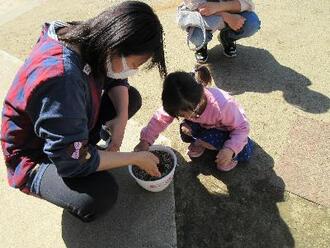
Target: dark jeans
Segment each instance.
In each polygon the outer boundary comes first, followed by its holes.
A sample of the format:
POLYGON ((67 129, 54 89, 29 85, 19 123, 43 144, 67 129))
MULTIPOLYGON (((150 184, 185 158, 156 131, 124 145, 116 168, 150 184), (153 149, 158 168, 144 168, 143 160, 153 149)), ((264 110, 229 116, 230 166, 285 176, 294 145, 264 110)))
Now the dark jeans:
MULTIPOLYGON (((226 32, 228 33, 227 37, 231 40, 229 41, 235 41, 244 38, 250 37, 256 33, 260 28, 261 23, 258 17, 255 12, 247 11, 243 12, 239 14, 244 17, 245 21, 243 27, 238 31, 231 30, 228 26, 219 32, 226 32)), ((197 47, 201 46, 203 42, 203 34, 201 29, 199 28, 195 28, 190 38, 190 41, 197 47)), ((207 43, 211 41, 213 37, 213 35, 209 30, 207 33, 207 43)))
MULTIPOLYGON (((100 139, 100 133, 102 125, 106 123, 106 122, 115 118, 116 116, 116 112, 114 107, 109 97, 105 94, 104 94, 101 100, 101 105, 99 114, 99 118, 94 128, 90 133, 89 140, 90 143, 95 145, 100 139)), ((140 93, 134 87, 130 86, 129 89, 129 96, 128 117, 130 118, 141 108, 142 104, 142 99, 140 93)))
MULTIPOLYGON (((85 177, 67 178, 63 178, 58 175, 56 168, 54 164, 41 164, 35 172, 33 177, 28 181, 32 181, 31 193, 36 195, 41 198, 67 210, 72 214, 86 223, 105 213, 113 206, 117 199, 118 190, 118 186, 112 175, 108 171, 97 172, 85 177)), ((99 119, 95 127, 91 132, 89 142, 95 145, 99 139, 101 126, 107 121, 113 119, 116 115, 115 109, 109 97, 105 93, 102 97, 99 119)), ((129 117, 131 117, 141 108, 142 102, 139 92, 134 87, 129 87, 129 117)))

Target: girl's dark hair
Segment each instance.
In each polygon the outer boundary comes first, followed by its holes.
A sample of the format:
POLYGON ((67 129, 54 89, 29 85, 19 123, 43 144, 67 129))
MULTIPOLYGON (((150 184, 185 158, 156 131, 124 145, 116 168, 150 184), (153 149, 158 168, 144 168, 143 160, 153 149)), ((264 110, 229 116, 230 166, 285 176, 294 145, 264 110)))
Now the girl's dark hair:
POLYGON ((152 56, 151 63, 148 67, 149 69, 157 65, 161 76, 165 77, 167 73, 164 52, 163 29, 159 19, 150 6, 144 3, 136 1, 126 1, 103 12, 94 18, 85 21, 75 22, 70 22, 68 27, 64 34, 59 35, 59 39, 71 44, 79 45, 83 59, 91 66, 93 71, 96 75, 101 77, 106 74, 106 62, 109 56, 116 54, 125 56, 132 55, 142 55, 149 54, 152 56))
POLYGON ((198 66, 197 71, 195 67, 195 73, 189 73, 180 71, 178 72, 171 73, 165 78, 163 86, 162 98, 162 102, 164 110, 170 115, 174 117, 178 117, 181 111, 192 111, 198 104, 200 102, 203 95, 203 89, 211 80, 211 76, 207 67, 203 66, 198 66))

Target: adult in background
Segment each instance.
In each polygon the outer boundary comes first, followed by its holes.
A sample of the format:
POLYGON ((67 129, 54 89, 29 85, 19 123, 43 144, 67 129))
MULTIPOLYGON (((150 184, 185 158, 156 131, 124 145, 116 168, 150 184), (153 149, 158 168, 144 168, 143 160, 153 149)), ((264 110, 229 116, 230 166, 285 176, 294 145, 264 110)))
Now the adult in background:
MULTIPOLYGON (((260 28, 261 23, 256 13, 254 12, 255 6, 252 0, 184 0, 185 5, 190 9, 197 11, 206 19, 208 23, 216 26, 220 31, 218 39, 223 48, 223 54, 227 57, 231 58, 237 56, 236 41, 245 38, 250 37, 256 33, 260 28), (217 20, 214 16, 218 16, 218 22, 217 20)), ((211 40, 213 36, 213 31, 207 30, 202 30, 205 25, 201 25, 201 27, 188 28, 188 41, 192 43, 198 49, 195 52, 195 58, 198 63, 206 63, 208 59, 208 52, 207 45, 211 40)))

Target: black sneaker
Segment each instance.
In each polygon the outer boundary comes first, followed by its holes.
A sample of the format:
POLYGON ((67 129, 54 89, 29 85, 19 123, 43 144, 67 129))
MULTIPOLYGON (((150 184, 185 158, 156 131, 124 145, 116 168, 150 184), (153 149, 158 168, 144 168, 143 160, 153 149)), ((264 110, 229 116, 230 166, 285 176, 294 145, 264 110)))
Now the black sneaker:
POLYGON ((235 41, 230 41, 232 40, 228 39, 226 35, 228 33, 225 31, 221 31, 219 37, 218 35, 218 40, 219 40, 223 47, 223 54, 227 57, 231 57, 229 58, 236 57, 237 55, 236 45, 235 41))
POLYGON ((208 54, 207 47, 205 44, 205 46, 195 52, 195 56, 197 63, 206 63, 208 59, 208 54))
POLYGON ((107 129, 105 125, 102 125, 100 132, 100 139, 98 143, 97 144, 97 145, 100 150, 104 150, 108 148, 108 147, 111 142, 111 133, 107 129))

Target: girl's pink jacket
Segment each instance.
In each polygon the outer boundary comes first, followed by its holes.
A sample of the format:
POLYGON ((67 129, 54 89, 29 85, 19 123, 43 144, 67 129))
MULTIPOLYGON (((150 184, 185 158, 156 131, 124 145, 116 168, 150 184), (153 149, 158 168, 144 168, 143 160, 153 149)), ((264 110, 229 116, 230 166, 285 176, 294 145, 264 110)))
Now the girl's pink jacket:
MULTIPOLYGON (((249 131, 249 123, 245 115, 244 111, 238 103, 226 92, 217 88, 205 88, 204 90, 207 100, 207 105, 204 111, 200 117, 188 119, 188 120, 199 124, 205 128, 216 128, 230 132, 230 138, 225 142, 224 147, 232 149, 236 155, 243 149, 247 142, 249 131)), ((146 141, 150 144, 153 144, 161 132, 165 130, 172 122, 174 118, 166 113, 161 107, 155 113, 149 122, 148 125, 141 130, 140 139, 146 141)))

